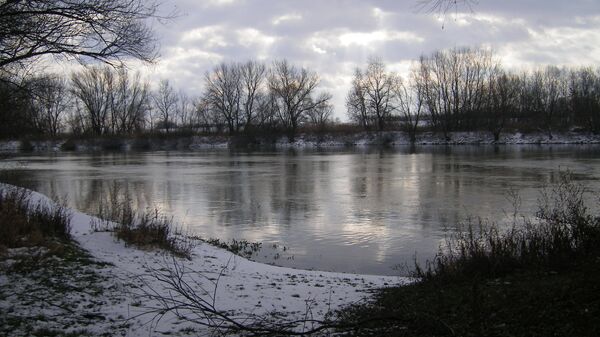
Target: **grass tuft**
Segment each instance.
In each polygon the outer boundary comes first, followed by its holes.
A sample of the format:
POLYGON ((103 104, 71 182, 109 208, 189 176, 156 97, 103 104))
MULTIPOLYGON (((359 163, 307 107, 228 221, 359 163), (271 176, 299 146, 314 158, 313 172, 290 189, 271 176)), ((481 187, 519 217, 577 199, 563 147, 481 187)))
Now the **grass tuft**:
POLYGON ((18 188, 12 188, 0 192, 0 246, 7 248, 28 247, 44 245, 53 240, 58 239, 67 241, 71 239, 70 230, 70 216, 66 208, 61 206, 52 207, 39 203, 35 204, 30 201, 31 194, 26 190, 18 188))
POLYGON ((131 200, 126 199, 120 202, 114 200, 109 203, 100 203, 96 216, 104 220, 93 225, 95 231, 110 231, 114 233, 115 237, 129 245, 133 245, 140 248, 158 248, 169 252, 176 256, 181 257, 190 258, 193 245, 192 241, 178 231, 173 224, 173 221, 160 213, 159 209, 149 210, 140 214, 135 211, 132 206, 131 200))
POLYGON ((199 237, 193 237, 191 238, 201 240, 211 245, 219 248, 224 249, 232 253, 243 257, 250 258, 259 251, 262 247, 262 243, 256 242, 250 242, 246 240, 237 240, 233 239, 228 242, 221 240, 217 238, 203 239, 199 237))

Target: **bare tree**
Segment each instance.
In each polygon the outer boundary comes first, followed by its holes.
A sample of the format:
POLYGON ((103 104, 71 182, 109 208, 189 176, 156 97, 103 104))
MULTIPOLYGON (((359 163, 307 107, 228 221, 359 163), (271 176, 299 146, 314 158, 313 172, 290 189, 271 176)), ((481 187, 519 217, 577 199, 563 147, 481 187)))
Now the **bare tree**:
POLYGON ((266 67, 264 64, 254 61, 248 61, 240 66, 240 77, 242 88, 242 97, 244 116, 244 130, 247 131, 254 125, 259 124, 262 122, 259 117, 260 113, 258 109, 260 105, 260 100, 266 97, 265 83, 266 73, 266 67))
POLYGON ((366 94, 364 83, 364 76, 361 69, 357 68, 355 71, 351 89, 347 96, 346 101, 347 114, 351 120, 359 124, 363 130, 368 131, 371 125, 371 120, 367 113, 366 94))
POLYGON ((193 123, 192 118, 193 120, 193 115, 194 105, 191 98, 183 91, 180 91, 178 95, 178 102, 177 113, 179 125, 183 127, 189 128, 193 123))
POLYGON ((194 103, 193 120, 193 129, 208 133, 211 131, 212 124, 214 120, 211 114, 210 106, 207 100, 201 97, 194 103))
POLYGON ((280 115, 280 107, 277 101, 277 98, 273 92, 269 91, 265 93, 265 95, 260 97, 258 101, 258 111, 257 118, 256 127, 264 130, 267 129, 273 130, 279 128, 279 120, 278 116, 280 115))
POLYGON ((552 139, 553 135, 552 133, 556 123, 557 114, 561 111, 559 106, 566 96, 567 92, 567 82, 565 79, 565 71, 554 66, 550 66, 545 69, 541 75, 542 77, 542 84, 541 88, 542 92, 541 99, 544 125, 549 138, 552 139))
POLYGON ((459 129, 477 129, 478 115, 482 110, 486 85, 497 68, 497 64, 488 50, 472 50, 468 48, 461 48, 434 52, 430 57, 421 56, 420 61, 421 70, 419 74, 427 107, 433 124, 444 134, 445 138, 449 140, 449 132, 459 129))
POLYGON ((113 133, 130 133, 143 128, 149 106, 149 94, 148 83, 142 81, 139 73, 136 73, 131 79, 125 68, 121 67, 118 71, 117 76, 118 76, 115 90, 113 94, 112 119, 113 133))
POLYGON ((331 118, 333 114, 333 106, 329 102, 331 99, 331 95, 328 93, 322 93, 315 99, 318 101, 323 103, 315 106, 311 109, 306 112, 308 118, 311 124, 316 127, 316 130, 320 133, 325 132, 327 125, 331 122, 331 118))
POLYGON ((111 67, 89 67, 80 72, 73 73, 71 80, 73 93, 76 98, 82 103, 82 107, 87 113, 87 119, 89 122, 91 133, 98 135, 103 135, 109 131, 109 124, 111 108, 115 83, 114 74, 111 67))
POLYGON ((76 99, 73 104, 73 108, 69 112, 66 117, 66 125, 70 133, 74 135, 79 135, 83 134, 86 130, 87 125, 86 124, 85 112, 82 103, 76 99))
POLYGON ((102 67, 89 67, 82 71, 72 74, 72 92, 77 99, 75 112, 71 117, 72 131, 78 130, 83 131, 89 130, 95 135, 131 133, 143 129, 149 107, 149 95, 148 84, 142 81, 138 72, 132 78, 123 66, 117 69, 109 66, 102 67))
POLYGON ((492 134, 495 142, 499 141, 500 135, 505 126, 508 119, 515 116, 518 106, 519 91, 521 90, 521 82, 518 76, 501 71, 492 77, 487 87, 487 96, 485 100, 484 114, 485 126, 492 134))
POLYGON ((397 82, 397 78, 396 74, 387 72, 385 68, 385 64, 379 59, 371 59, 368 64, 365 72, 363 84, 366 98, 367 113, 377 122, 377 131, 383 131, 392 114, 395 109, 394 102, 394 87, 397 82))
POLYGON ((241 109, 241 97, 242 93, 241 82, 241 73, 239 64, 230 64, 222 63, 214 68, 212 72, 206 74, 205 78, 206 86, 205 98, 209 103, 212 109, 222 115, 226 122, 230 135, 238 132, 241 125, 242 114, 241 109))
POLYGON ((31 98, 32 102, 31 106, 32 114, 30 118, 38 130, 51 136, 55 136, 62 130, 63 118, 67 111, 71 106, 71 96, 69 92, 69 88, 64 78, 58 75, 47 74, 32 80, 31 98))
POLYGON ((161 127, 165 129, 166 133, 169 133, 173 125, 174 125, 178 102, 179 98, 167 79, 159 82, 159 87, 152 97, 154 102, 154 106, 156 109, 161 123, 161 127))
POLYGON ((596 133, 600 132, 600 70, 595 71, 590 67, 584 67, 570 72, 570 89, 569 87, 571 110, 574 115, 575 121, 581 125, 586 127, 589 131, 596 133))
POLYGON ((123 57, 132 57, 146 61, 153 61, 156 56, 156 44, 150 27, 147 23, 148 18, 157 18, 157 5, 154 1, 132 0, 29 0, 25 1, 10 0, 0 2, 0 69, 6 69, 10 66, 22 66, 44 55, 52 55, 83 60, 87 58, 108 62, 119 60, 123 57))
POLYGON ((421 78, 418 74, 419 69, 413 69, 411 75, 412 81, 406 82, 400 77, 398 78, 397 83, 394 88, 397 101, 397 108, 403 118, 403 125, 410 138, 411 143, 416 142, 416 135, 420 121, 422 117, 424 108, 424 97, 423 90, 424 85, 420 80, 421 78))
POLYGON ((320 81, 318 75, 305 68, 297 68, 286 61, 287 60, 275 61, 269 75, 269 88, 272 93, 278 105, 277 114, 282 125, 287 131, 289 140, 293 142, 299 125, 306 112, 328 101, 332 97, 329 95, 322 95, 315 99, 311 98, 315 92, 320 81))

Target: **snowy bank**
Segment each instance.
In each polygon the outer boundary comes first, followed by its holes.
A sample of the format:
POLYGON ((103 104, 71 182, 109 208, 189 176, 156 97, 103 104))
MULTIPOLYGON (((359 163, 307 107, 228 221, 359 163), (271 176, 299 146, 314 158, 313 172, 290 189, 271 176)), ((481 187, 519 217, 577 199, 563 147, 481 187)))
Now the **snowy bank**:
MULTIPOLYGON (((424 132, 417 134, 414 145, 507 145, 530 144, 600 144, 600 136, 589 133, 567 132, 553 134, 551 139, 547 133, 519 133, 501 134, 499 140, 495 141, 492 135, 488 132, 451 132, 447 140, 442 134, 431 132, 424 132)), ((337 147, 396 146, 406 146, 413 145, 407 132, 387 131, 378 133, 370 133, 364 132, 345 135, 324 135, 320 137, 313 135, 302 134, 296 137, 295 141, 290 143, 286 137, 279 138, 275 145, 279 148, 320 148, 337 147)))
MULTIPOLYGON (((376 146, 405 146, 412 145, 409 136, 404 132, 394 131, 384 132, 361 132, 345 134, 334 134, 328 133, 320 135, 300 133, 292 143, 284 136, 274 139, 270 137, 245 139, 241 137, 213 136, 192 136, 167 139, 141 138, 119 138, 72 140, 34 141, 6 141, 0 142, 0 152, 16 152, 20 150, 35 151, 89 151, 112 150, 196 150, 246 148, 271 148, 292 149, 357 147, 376 146)), ((493 145, 544 144, 600 144, 600 135, 581 132, 566 132, 554 133, 551 138, 547 133, 503 133, 496 142, 490 132, 452 132, 446 139, 442 134, 431 132, 421 132, 416 137, 415 145, 493 145)))
MULTIPOLYGON (((155 299, 149 299, 144 296, 150 293, 168 296, 172 295, 165 283, 157 280, 161 273, 172 269, 175 261, 179 269, 188 272, 188 283, 192 285, 199 295, 214 303, 216 309, 235 317, 245 317, 249 314, 256 315, 279 315, 287 320, 322 319, 329 313, 351 303, 367 299, 373 290, 383 287, 400 285, 410 281, 406 278, 299 270, 268 265, 251 261, 205 243, 198 241, 193 249, 191 259, 173 259, 158 251, 146 251, 124 246, 122 242, 116 241, 109 232, 93 232, 92 227, 99 219, 71 209, 72 237, 96 259, 110 264, 97 270, 109 284, 112 291, 99 295, 107 298, 82 303, 97 315, 105 317, 107 322, 127 321, 128 325, 121 333, 128 336, 181 335, 191 334, 198 335, 197 326, 180 317, 196 318, 193 312, 181 313, 179 317, 170 312, 159 320, 152 315, 141 315, 150 308, 160 307, 161 303, 155 299)), ((0 299, 0 310, 33 310, 26 305, 16 305, 11 298, 0 299)), ((55 205, 48 197, 32 191, 31 201, 55 205)), ((43 313, 56 314, 57 308, 50 306, 37 306, 43 313)), ((107 333, 107 325, 99 325, 91 331, 98 334, 107 333)), ((17 290, 28 291, 27 281, 20 284, 10 284, 17 290)), ((0 274, 0 287, 8 286, 9 278, 0 274)), ((0 184, 0 191, 13 187, 0 184)))

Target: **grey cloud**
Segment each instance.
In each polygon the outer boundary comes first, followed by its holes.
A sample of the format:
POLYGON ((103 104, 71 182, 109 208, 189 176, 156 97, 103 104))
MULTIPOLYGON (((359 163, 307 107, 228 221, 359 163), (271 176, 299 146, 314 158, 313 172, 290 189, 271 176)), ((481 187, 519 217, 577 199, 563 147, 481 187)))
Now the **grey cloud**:
POLYGON ((415 0, 402 1, 392 0, 375 1, 355 0, 312 0, 298 1, 276 0, 210 0, 206 1, 166 0, 163 11, 171 11, 176 7, 181 15, 165 26, 157 25, 156 29, 162 44, 162 61, 152 69, 154 78, 170 78, 174 84, 199 90, 204 73, 220 61, 243 61, 249 59, 263 59, 267 61, 284 58, 317 71, 323 78, 322 86, 335 93, 336 115, 342 117, 344 113, 343 103, 352 67, 363 66, 369 56, 378 55, 390 64, 410 61, 435 50, 460 46, 490 46, 501 54, 509 55, 511 61, 530 65, 537 62, 565 64, 581 62, 600 62, 594 55, 600 55, 600 29, 600 2, 593 0, 568 1, 560 0, 507 0, 501 1, 481 0, 473 12, 449 13, 443 23, 434 16, 416 12, 415 0), (196 39, 184 37, 192 31, 209 27, 208 31, 196 39), (551 39, 566 38, 563 44, 554 44, 551 39), (350 41, 340 42, 343 34, 350 34, 350 41), (369 43, 359 43, 360 38, 369 43), (251 33, 240 36, 243 31, 251 33))

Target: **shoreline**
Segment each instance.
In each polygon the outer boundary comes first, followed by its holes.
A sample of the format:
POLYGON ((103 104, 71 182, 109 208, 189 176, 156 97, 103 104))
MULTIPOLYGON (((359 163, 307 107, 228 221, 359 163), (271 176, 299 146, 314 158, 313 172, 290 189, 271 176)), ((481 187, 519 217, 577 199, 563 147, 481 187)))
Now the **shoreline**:
POLYGON ((316 149, 339 148, 388 147, 421 146, 489 145, 583 145, 600 144, 600 136, 589 133, 571 132, 555 133, 551 139, 546 133, 510 133, 502 134, 499 140, 495 142, 490 132, 452 132, 447 140, 440 134, 432 132, 425 132, 418 135, 415 143, 411 143, 407 133, 398 131, 388 131, 379 133, 373 133, 361 132, 353 134, 338 134, 326 133, 321 135, 302 133, 297 136, 294 142, 289 142, 285 136, 275 138, 261 137, 227 136, 179 136, 175 134, 163 137, 149 136, 123 136, 74 139, 38 140, 8 140, 0 141, 0 153, 39 152, 82 152, 111 150, 116 151, 137 151, 186 150, 194 151, 212 149, 316 149))
MULTIPOLYGON (((215 297, 215 303, 219 310, 232 313, 233 317, 247 314, 266 315, 276 312, 290 320, 303 318, 309 309, 313 319, 322 319, 336 310, 356 302, 368 300, 373 290, 410 283, 410 279, 404 277, 351 274, 293 269, 254 262, 203 242, 196 242, 190 260, 176 258, 177 263, 193 276, 199 293, 208 289, 215 297)), ((170 333, 198 327, 169 313, 158 321, 150 320, 146 315, 138 316, 144 312, 143 307, 157 306, 161 303, 144 302, 142 307, 138 304, 140 292, 165 290, 165 284, 157 281, 153 272, 169 269, 174 261, 163 252, 155 250, 148 251, 125 246, 123 242, 117 241, 109 232, 93 232, 92 225, 96 218, 69 208, 71 216, 71 237, 95 259, 110 265, 102 269, 102 275, 114 282, 122 298, 117 301, 109 297, 99 299, 104 305, 93 309, 96 315, 100 314, 112 321, 124 320, 129 323, 127 336, 146 336, 150 334, 170 333)), ((31 191, 30 199, 34 205, 38 203, 55 207, 56 203, 40 193, 31 191)), ((15 305, 10 299, 0 299, 0 308, 6 309, 15 305)), ((45 315, 55 314, 55 308, 47 307, 45 315)), ((0 184, 0 191, 14 187, 12 185, 0 184)), ((19 288, 20 284, 12 284, 16 292, 29 290, 19 288)), ((5 280, 0 276, 0 283, 5 280)))

